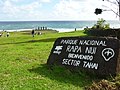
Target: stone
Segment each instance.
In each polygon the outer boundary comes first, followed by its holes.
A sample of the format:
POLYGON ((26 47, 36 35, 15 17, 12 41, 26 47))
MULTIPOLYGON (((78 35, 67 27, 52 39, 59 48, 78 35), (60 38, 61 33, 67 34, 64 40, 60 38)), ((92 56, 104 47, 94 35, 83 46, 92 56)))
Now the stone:
POLYGON ((114 38, 96 37, 61 37, 63 38, 58 38, 55 42, 52 49, 48 59, 47 64, 51 66, 58 65, 63 66, 69 69, 80 71, 84 71, 90 73, 96 74, 100 76, 102 76, 117 75, 120 71, 120 42, 119 40, 114 38))

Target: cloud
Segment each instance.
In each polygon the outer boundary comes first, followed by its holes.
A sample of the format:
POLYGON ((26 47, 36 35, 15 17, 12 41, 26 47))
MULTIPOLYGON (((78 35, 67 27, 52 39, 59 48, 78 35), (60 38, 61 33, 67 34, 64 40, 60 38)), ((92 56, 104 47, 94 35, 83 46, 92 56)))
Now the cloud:
POLYGON ((9 1, 6 0, 3 5, 4 6, 0 8, 3 10, 0 10, 4 12, 2 13, 9 14, 15 14, 16 11, 18 11, 17 7, 13 6, 11 2, 8 0, 9 1))
POLYGON ((39 2, 43 2, 47 3, 51 1, 49 0, 38 0, 39 2))
POLYGON ((112 6, 106 2, 104 2, 101 0, 68 0, 55 0, 57 1, 49 0, 16 0, 0 0, 0 20, 97 20, 98 18, 111 19, 115 19, 115 17, 114 13, 110 12, 104 12, 100 15, 96 15, 94 14, 95 8, 105 8, 101 5, 107 5, 112 6))
POLYGON ((17 0, 5 0, 7 1, 3 1, 0 6, 1 6, 0 9, 1 14, 0 15, 1 15, 0 19, 2 20, 4 18, 5 19, 12 20, 16 20, 14 19, 19 20, 35 20, 33 19, 37 20, 41 18, 42 16, 42 11, 39 9, 42 7, 42 3, 47 3, 51 1, 49 0, 38 0, 37 2, 33 2, 23 5, 25 4, 17 5, 16 6, 16 2, 19 3, 20 3, 20 0, 19 1, 17 0))
POLYGON ((76 9, 78 12, 79 3, 75 2, 76 1, 72 1, 68 0, 70 1, 61 0, 58 4, 55 5, 55 11, 54 12, 57 17, 62 16, 60 17, 64 17, 67 18, 65 17, 69 18, 75 16, 73 17, 78 17, 76 16, 77 14, 76 9))
POLYGON ((91 0, 93 1, 89 0, 61 0, 60 2, 56 4, 54 8, 54 12, 53 12, 55 16, 54 17, 55 19, 70 20, 97 20, 99 18, 112 19, 116 18, 114 17, 112 12, 106 12, 108 13, 104 12, 106 13, 103 12, 103 14, 99 15, 98 16, 94 14, 95 10, 95 8, 103 8, 103 6, 101 5, 105 4, 107 4, 102 1, 103 0, 91 0), (109 16, 107 15, 110 14, 109 16))
POLYGON ((92 6, 91 7, 90 3, 87 3, 83 0, 82 1, 78 0, 62 0, 57 4, 55 5, 55 9, 54 14, 55 14, 57 18, 66 19, 86 19, 84 18, 83 17, 82 15, 93 13, 94 12, 89 12, 93 9, 92 6))

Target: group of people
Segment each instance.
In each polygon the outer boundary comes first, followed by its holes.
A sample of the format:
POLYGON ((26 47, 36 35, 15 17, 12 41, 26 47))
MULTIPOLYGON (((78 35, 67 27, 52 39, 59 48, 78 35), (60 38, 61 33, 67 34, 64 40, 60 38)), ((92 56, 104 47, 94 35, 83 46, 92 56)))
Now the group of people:
MULTIPOLYGON (((35 30, 32 30, 31 35, 32 33, 32 37, 34 37, 36 33, 35 34, 35 30)), ((39 32, 36 34, 40 35, 43 33, 39 32)))
POLYGON ((0 33, 0 37, 5 36, 5 37, 9 37, 10 35, 10 33, 8 32, 4 33, 0 33))

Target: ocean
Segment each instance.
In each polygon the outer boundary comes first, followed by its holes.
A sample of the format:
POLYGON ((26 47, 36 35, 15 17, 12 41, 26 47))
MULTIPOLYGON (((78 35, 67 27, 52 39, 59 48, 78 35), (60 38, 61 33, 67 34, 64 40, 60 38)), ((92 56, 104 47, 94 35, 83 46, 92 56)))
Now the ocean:
MULTIPOLYGON (((48 27, 46 28, 56 30, 60 32, 65 32, 74 31, 76 27, 76 30, 83 30, 87 25, 87 27, 91 27, 95 24, 96 24, 97 21, 0 21, 0 31, 4 30, 9 31, 17 31, 28 30, 37 29, 39 26, 39 28, 44 27, 48 27)), ((111 28, 120 28, 120 21, 107 21, 107 23, 109 23, 111 28)))

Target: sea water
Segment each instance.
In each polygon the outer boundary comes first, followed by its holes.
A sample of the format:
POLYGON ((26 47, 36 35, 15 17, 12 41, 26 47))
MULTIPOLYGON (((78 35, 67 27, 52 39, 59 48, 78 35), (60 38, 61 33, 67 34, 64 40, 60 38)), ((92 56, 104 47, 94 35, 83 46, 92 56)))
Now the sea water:
MULTIPOLYGON (((7 31, 17 31, 28 30, 37 29, 39 26, 39 28, 44 27, 48 27, 46 28, 56 30, 60 32, 65 32, 74 31, 76 27, 76 30, 82 30, 86 27, 91 27, 95 24, 96 24, 97 21, 0 21, 0 31, 4 30, 7 31)), ((107 21, 107 23, 109 23, 111 28, 120 28, 120 21, 107 21)))

